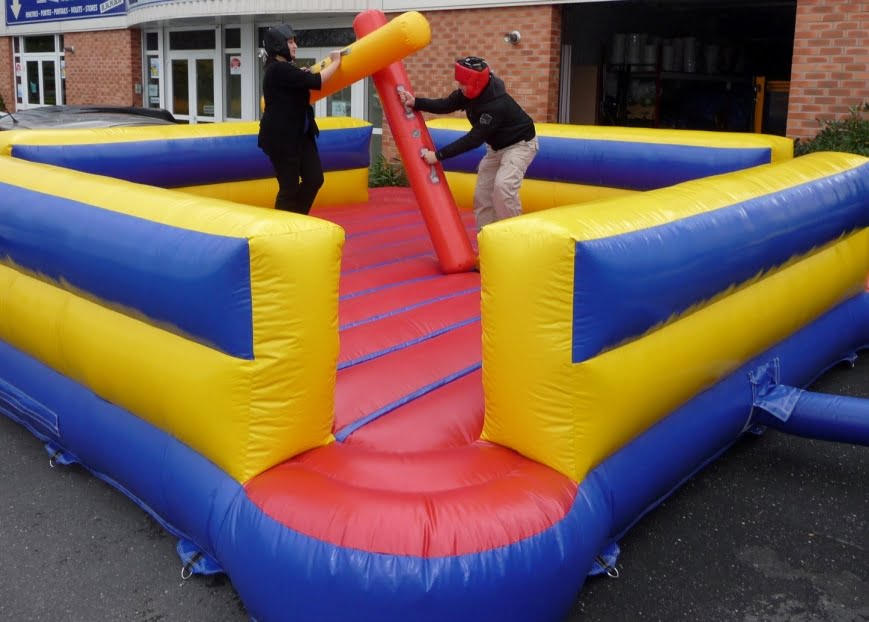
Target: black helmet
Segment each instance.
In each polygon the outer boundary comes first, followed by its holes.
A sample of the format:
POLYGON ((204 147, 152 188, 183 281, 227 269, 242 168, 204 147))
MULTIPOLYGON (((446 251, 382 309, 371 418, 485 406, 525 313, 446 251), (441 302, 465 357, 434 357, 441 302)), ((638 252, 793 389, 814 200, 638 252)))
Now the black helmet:
POLYGON ((484 71, 488 66, 485 60, 479 57, 473 56, 468 56, 456 60, 457 64, 472 70, 479 72, 484 71))
POLYGON ((281 56, 288 60, 292 60, 289 48, 287 43, 288 39, 295 38, 296 34, 290 25, 285 23, 267 30, 264 36, 263 47, 270 57, 281 56))

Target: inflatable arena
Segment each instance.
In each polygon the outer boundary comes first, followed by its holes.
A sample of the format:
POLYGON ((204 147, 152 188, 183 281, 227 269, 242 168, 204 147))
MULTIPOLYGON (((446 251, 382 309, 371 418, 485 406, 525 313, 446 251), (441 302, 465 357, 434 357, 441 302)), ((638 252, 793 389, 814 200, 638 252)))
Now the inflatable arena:
POLYGON ((319 145, 327 179, 310 217, 271 210, 277 188, 268 159, 256 148, 257 123, 0 133, 0 410, 42 439, 54 464, 79 463, 137 503, 175 537, 186 574, 226 572, 253 620, 561 621, 589 575, 613 569, 619 538, 640 518, 743 435, 768 426, 810 437, 869 445, 869 406, 865 400, 819 395, 803 390, 824 371, 869 345, 869 159, 835 152, 793 158, 792 141, 772 136, 538 124, 540 150, 521 189, 526 214, 476 230, 469 209, 479 151, 430 168, 418 158, 419 147, 442 146, 468 129, 458 118, 429 121, 402 109, 395 90, 409 86, 400 60, 429 43, 428 23, 414 12, 387 22, 380 12, 365 12, 356 23, 358 37, 330 83, 334 89, 373 74, 412 187, 368 189, 370 124, 352 119, 322 119, 319 145))

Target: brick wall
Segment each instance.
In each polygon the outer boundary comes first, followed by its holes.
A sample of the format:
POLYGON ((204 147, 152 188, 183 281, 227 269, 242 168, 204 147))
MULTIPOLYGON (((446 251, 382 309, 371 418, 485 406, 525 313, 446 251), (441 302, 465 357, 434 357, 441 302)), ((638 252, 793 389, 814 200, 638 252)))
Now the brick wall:
POLYGON ((787 135, 796 138, 810 138, 815 136, 819 129, 818 119, 832 119, 847 116, 849 107, 869 100, 869 2, 857 0, 798 0, 792 70, 788 112, 787 135))
MULTIPOLYGON (((508 91, 536 122, 556 122, 558 113, 562 11, 559 5, 541 6, 434 11, 424 13, 432 29, 432 43, 404 61, 414 93, 426 97, 444 97, 458 86, 454 78, 454 62, 456 58, 471 55, 484 57, 500 78, 504 80, 508 91), (504 33, 513 30, 521 31, 521 40, 517 46, 504 42, 504 33)), ((390 158, 396 156, 397 152, 388 127, 384 127, 383 154, 390 158)), ((457 113, 453 116, 462 117, 465 113, 457 113)))
POLYGON ((9 37, 4 37, 0 39, 0 94, 5 104, 7 110, 14 112, 16 108, 15 104, 16 100, 15 86, 12 60, 13 56, 12 47, 13 38, 9 37))
POLYGON ((66 103, 72 105, 104 104, 109 105, 142 106, 142 94, 135 94, 135 85, 142 81, 142 56, 140 30, 112 30, 95 32, 69 33, 64 36, 64 47, 75 47, 75 52, 66 52, 66 103))

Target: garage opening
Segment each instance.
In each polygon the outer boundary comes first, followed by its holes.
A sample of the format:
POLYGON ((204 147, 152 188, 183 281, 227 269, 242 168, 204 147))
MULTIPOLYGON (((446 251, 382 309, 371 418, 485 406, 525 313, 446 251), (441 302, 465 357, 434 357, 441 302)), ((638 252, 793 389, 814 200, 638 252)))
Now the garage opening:
POLYGON ((623 0, 572 4, 565 7, 563 37, 564 69, 562 77, 560 121, 569 123, 751 132, 785 135, 788 95, 796 17, 796 0, 623 0))

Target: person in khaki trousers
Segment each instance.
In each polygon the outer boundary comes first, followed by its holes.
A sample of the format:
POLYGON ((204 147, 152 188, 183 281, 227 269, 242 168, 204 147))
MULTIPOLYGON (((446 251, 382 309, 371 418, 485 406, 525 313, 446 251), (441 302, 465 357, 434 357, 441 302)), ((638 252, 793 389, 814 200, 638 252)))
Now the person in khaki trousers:
POLYGON ((518 193, 526 172, 538 151, 539 147, 533 120, 507 92, 503 81, 494 74, 482 58, 471 56, 455 61, 455 78, 460 87, 443 99, 430 99, 417 97, 406 91, 398 91, 401 103, 416 110, 443 115, 463 109, 472 127, 467 134, 436 151, 423 150, 421 156, 429 164, 462 154, 486 143, 486 154, 480 162, 474 196, 474 212, 478 231, 487 224, 521 214, 522 209, 518 193))

